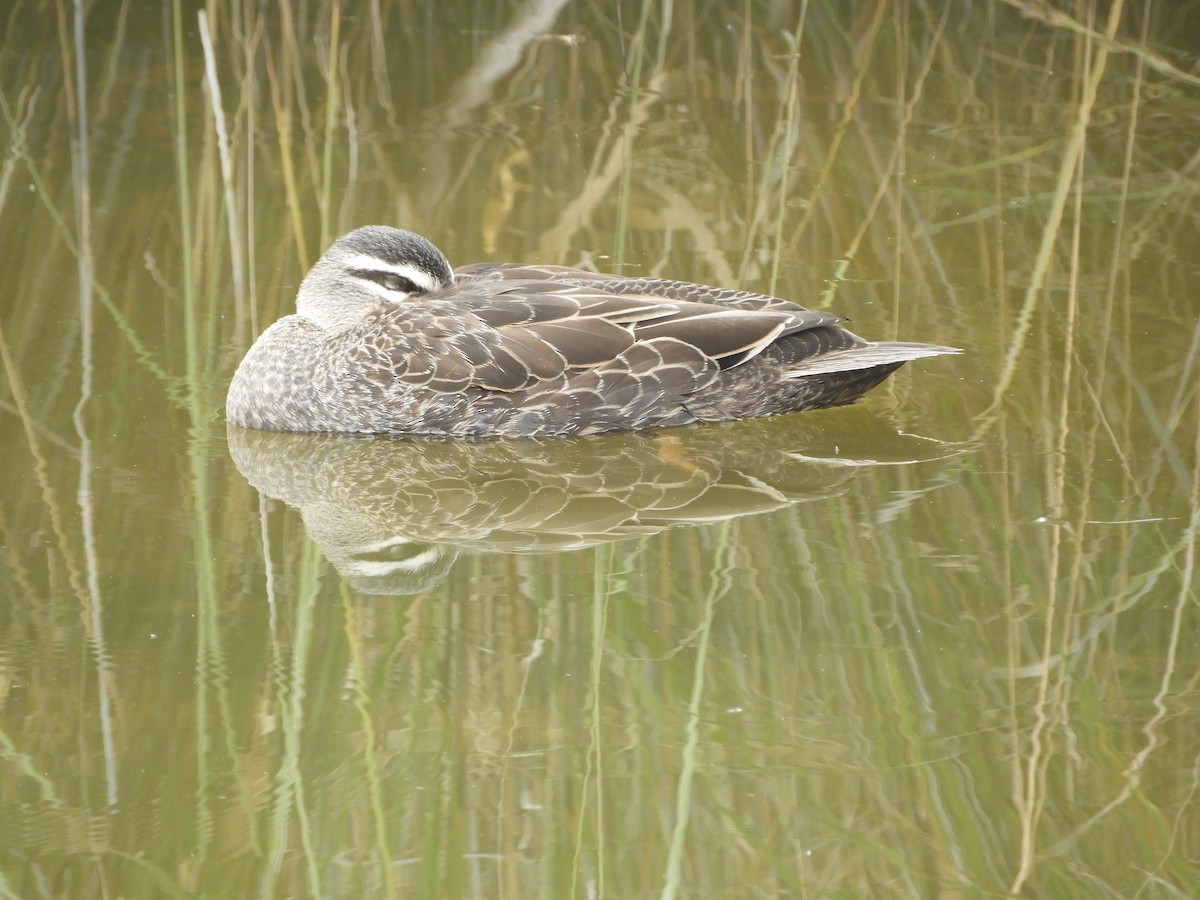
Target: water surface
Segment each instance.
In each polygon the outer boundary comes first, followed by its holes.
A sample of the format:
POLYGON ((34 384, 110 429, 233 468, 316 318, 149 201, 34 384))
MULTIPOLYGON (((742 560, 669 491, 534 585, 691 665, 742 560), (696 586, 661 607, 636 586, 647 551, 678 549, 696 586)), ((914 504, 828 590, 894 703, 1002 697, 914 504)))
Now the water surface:
POLYGON ((12 896, 978 896, 1196 896, 1197 532, 1200 527, 1200 271, 1196 255, 1195 46, 1179 46, 1180 20, 1195 4, 1130 6, 1118 23, 1022 13, 1021 4, 657 4, 285 5, 268 13, 234 2, 148 14, 138 3, 94 2, 84 14, 19 0, 4 15, 0 92, 5 120, 0 199, 0 893, 12 896), (551 444, 435 445, 226 432, 223 390, 253 335, 291 308, 300 277, 334 235, 373 222, 424 232, 457 263, 489 259, 547 262, 753 288, 847 314, 862 335, 963 346, 966 355, 915 362, 857 406, 761 421, 551 444))

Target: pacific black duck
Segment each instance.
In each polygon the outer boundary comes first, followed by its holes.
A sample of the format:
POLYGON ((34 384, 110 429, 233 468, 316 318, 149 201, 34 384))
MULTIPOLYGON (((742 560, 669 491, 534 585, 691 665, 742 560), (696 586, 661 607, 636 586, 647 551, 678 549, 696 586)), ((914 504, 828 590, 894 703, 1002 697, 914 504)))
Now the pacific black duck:
POLYGON ((918 343, 869 342, 840 327, 845 318, 765 295, 662 279, 604 275, 561 266, 482 263, 453 269, 437 247, 413 232, 371 225, 342 236, 323 255, 300 285, 296 314, 278 320, 259 337, 236 370, 227 398, 227 418, 234 425, 270 431, 375 433, 467 438, 490 436, 529 438, 587 434, 772 415, 851 403, 910 359, 960 352, 952 348, 918 343))

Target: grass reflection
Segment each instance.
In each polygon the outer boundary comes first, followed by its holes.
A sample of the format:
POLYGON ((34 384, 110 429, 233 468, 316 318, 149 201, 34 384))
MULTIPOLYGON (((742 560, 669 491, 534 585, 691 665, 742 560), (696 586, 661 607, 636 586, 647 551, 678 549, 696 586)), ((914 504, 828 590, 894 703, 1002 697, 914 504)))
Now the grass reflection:
MULTIPOLYGON (((1 14, 0 89, 6 153, 0 167, 0 453, 6 472, 0 499, 0 891, 23 896, 161 893, 494 896, 851 893, 1200 894, 1194 866, 1197 533, 1200 529, 1200 275, 1195 258, 1197 83, 1177 20, 1197 4, 1084 5, 776 2, 772 4, 206 4, 202 18, 181 2, 150 13, 128 0, 61 7, 16 0, 1 14), (291 310, 298 279, 332 234, 372 221, 425 231, 456 257, 532 259, 766 289, 850 314, 866 334, 970 346, 970 356, 910 371, 863 407, 763 423, 758 443, 744 429, 711 432, 744 474, 782 450, 793 455, 738 483, 794 500, 736 521, 667 526, 553 554, 509 554, 476 545, 398 598, 357 590, 313 539, 313 516, 259 497, 230 462, 219 411, 231 369, 262 325, 291 310), (882 453, 885 433, 935 436, 961 452, 894 467, 882 453)), ((667 451, 647 438, 639 458, 696 477, 702 454, 667 451)), ((342 457, 322 495, 350 480, 342 457)), ((512 501, 518 482, 505 481, 488 502, 512 501)), ((375 466, 379 495, 404 493, 375 466)), ((432 483, 438 458, 403 490, 432 483)))

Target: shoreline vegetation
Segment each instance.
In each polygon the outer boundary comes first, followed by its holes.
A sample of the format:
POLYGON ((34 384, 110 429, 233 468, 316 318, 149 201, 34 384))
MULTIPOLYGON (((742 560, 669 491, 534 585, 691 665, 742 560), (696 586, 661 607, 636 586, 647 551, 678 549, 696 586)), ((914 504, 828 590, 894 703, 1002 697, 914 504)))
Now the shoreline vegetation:
MULTIPOLYGON (((0 15, 0 287, 0 452, 7 470, 0 512, 0 670, 0 760, 17 784, 0 806, 12 829, 0 853, 0 895, 182 894, 670 896, 848 892, 1200 896, 1194 822, 1200 445, 1197 76, 1198 3, 681 2, 444 4, 181 2, 13 0, 0 15), (471 553, 407 598, 368 597, 337 576, 296 512, 254 492, 229 461, 220 409, 235 365, 264 325, 291 311, 300 277, 337 234, 373 222, 428 234, 457 264, 490 259, 554 263, 752 289, 849 314, 867 334, 969 348, 965 356, 902 372, 863 407, 760 426, 796 459, 871 463, 801 503, 798 487, 766 515, 669 527, 552 556, 471 553), (912 465, 887 465, 853 440, 870 422, 956 448, 912 465)), ((689 462, 667 432, 638 446, 639 459, 689 462)))

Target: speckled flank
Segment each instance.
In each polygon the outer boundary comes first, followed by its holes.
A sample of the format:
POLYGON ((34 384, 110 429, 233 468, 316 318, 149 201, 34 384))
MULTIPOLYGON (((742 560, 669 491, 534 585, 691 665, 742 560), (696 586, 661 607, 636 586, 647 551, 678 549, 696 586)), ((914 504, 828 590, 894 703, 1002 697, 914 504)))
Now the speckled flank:
POLYGON ((443 255, 424 238, 401 230, 376 226, 356 230, 336 241, 304 280, 297 301, 298 313, 279 320, 260 336, 236 371, 227 397, 227 417, 234 425, 272 431, 385 433, 461 437, 539 437, 584 434, 769 415, 851 403, 909 359, 959 352, 951 348, 915 343, 869 343, 841 327, 842 317, 762 295, 659 279, 623 278, 561 267, 482 264, 451 270, 443 255))

